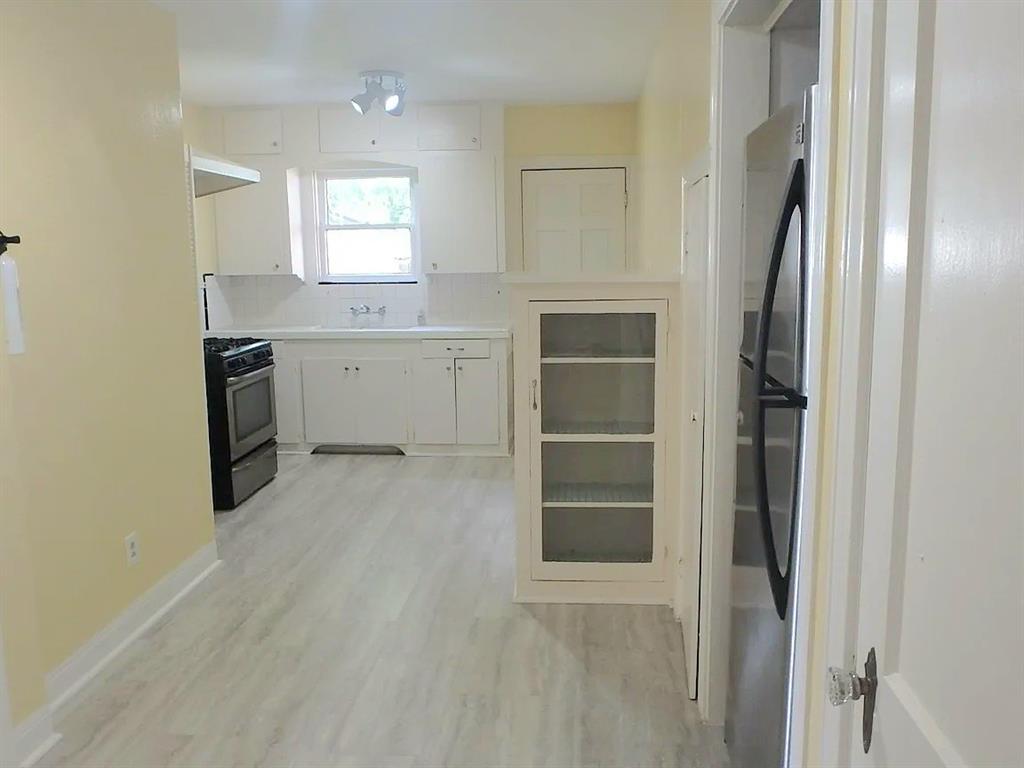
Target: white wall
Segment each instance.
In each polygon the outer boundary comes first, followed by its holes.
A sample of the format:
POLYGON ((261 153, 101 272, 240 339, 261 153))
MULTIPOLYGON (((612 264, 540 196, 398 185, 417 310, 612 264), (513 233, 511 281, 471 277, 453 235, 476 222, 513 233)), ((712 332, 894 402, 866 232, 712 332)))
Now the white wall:
POLYGON ((418 284, 397 284, 329 285, 307 284, 298 278, 287 276, 226 276, 207 278, 207 298, 211 329, 254 329, 265 327, 320 325, 335 327, 409 326, 417 324, 417 315, 422 310, 431 324, 478 323, 506 323, 509 315, 500 276, 496 275, 441 275, 424 277, 418 284), (375 314, 352 317, 349 307, 366 304, 375 309, 382 304, 388 308, 383 319, 375 314))

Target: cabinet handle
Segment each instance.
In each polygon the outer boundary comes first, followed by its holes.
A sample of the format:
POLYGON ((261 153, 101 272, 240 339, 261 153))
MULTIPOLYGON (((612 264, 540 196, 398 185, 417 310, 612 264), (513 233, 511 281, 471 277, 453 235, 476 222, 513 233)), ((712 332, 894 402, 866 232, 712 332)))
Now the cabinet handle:
POLYGON ((537 395, 537 379, 532 379, 532 408, 534 411, 538 410, 537 395))
POLYGON ((457 370, 459 371, 463 371, 463 366, 459 365, 461 366, 457 366, 457 370))
POLYGON ((449 371, 453 370, 452 369, 452 367, 450 366, 446 366, 446 370, 449 371))

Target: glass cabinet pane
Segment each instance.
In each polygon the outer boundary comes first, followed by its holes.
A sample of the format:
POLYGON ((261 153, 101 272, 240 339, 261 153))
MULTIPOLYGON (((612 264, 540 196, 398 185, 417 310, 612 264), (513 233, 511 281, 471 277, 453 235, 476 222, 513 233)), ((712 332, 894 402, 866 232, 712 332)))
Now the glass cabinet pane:
POLYGON ((653 503, 653 489, 654 447, 652 443, 597 443, 549 442, 542 445, 542 500, 544 504, 585 503, 613 504, 618 503, 653 503))
POLYGON ((542 558, 548 562, 644 563, 652 562, 653 546, 653 508, 622 508, 608 507, 598 508, 576 507, 571 508, 547 507, 542 510, 542 558))
POLYGON ((542 431, 546 434, 651 434, 654 430, 655 382, 655 367, 653 363, 558 363, 541 365, 541 385, 542 431))
POLYGON ((543 314, 540 319, 541 358, 576 357, 640 357, 653 358, 655 354, 655 341, 656 315, 652 313, 618 313, 598 314, 543 314))

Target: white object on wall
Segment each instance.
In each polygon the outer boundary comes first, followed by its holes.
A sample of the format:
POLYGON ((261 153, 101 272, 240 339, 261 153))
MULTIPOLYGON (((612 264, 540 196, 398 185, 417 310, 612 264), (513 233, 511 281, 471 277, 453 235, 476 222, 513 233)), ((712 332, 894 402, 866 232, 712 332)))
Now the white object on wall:
POLYGON ((522 174, 523 224, 524 255, 526 270, 548 274, 622 272, 626 270, 626 168, 595 168, 562 170, 526 170, 522 174))
POLYGON ((21 354, 25 352, 25 343, 21 313, 17 264, 10 255, 6 254, 0 257, 0 283, 2 283, 2 290, 4 309, 4 319, 7 348, 9 354, 21 354))

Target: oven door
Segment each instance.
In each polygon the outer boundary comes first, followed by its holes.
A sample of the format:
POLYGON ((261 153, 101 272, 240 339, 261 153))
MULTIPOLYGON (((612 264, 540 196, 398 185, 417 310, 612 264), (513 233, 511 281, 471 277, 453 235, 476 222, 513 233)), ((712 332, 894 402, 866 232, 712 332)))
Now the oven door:
POLYGON ((273 376, 274 364, 226 379, 226 400, 231 461, 234 462, 267 441, 275 437, 277 432, 276 425, 275 393, 273 376))

